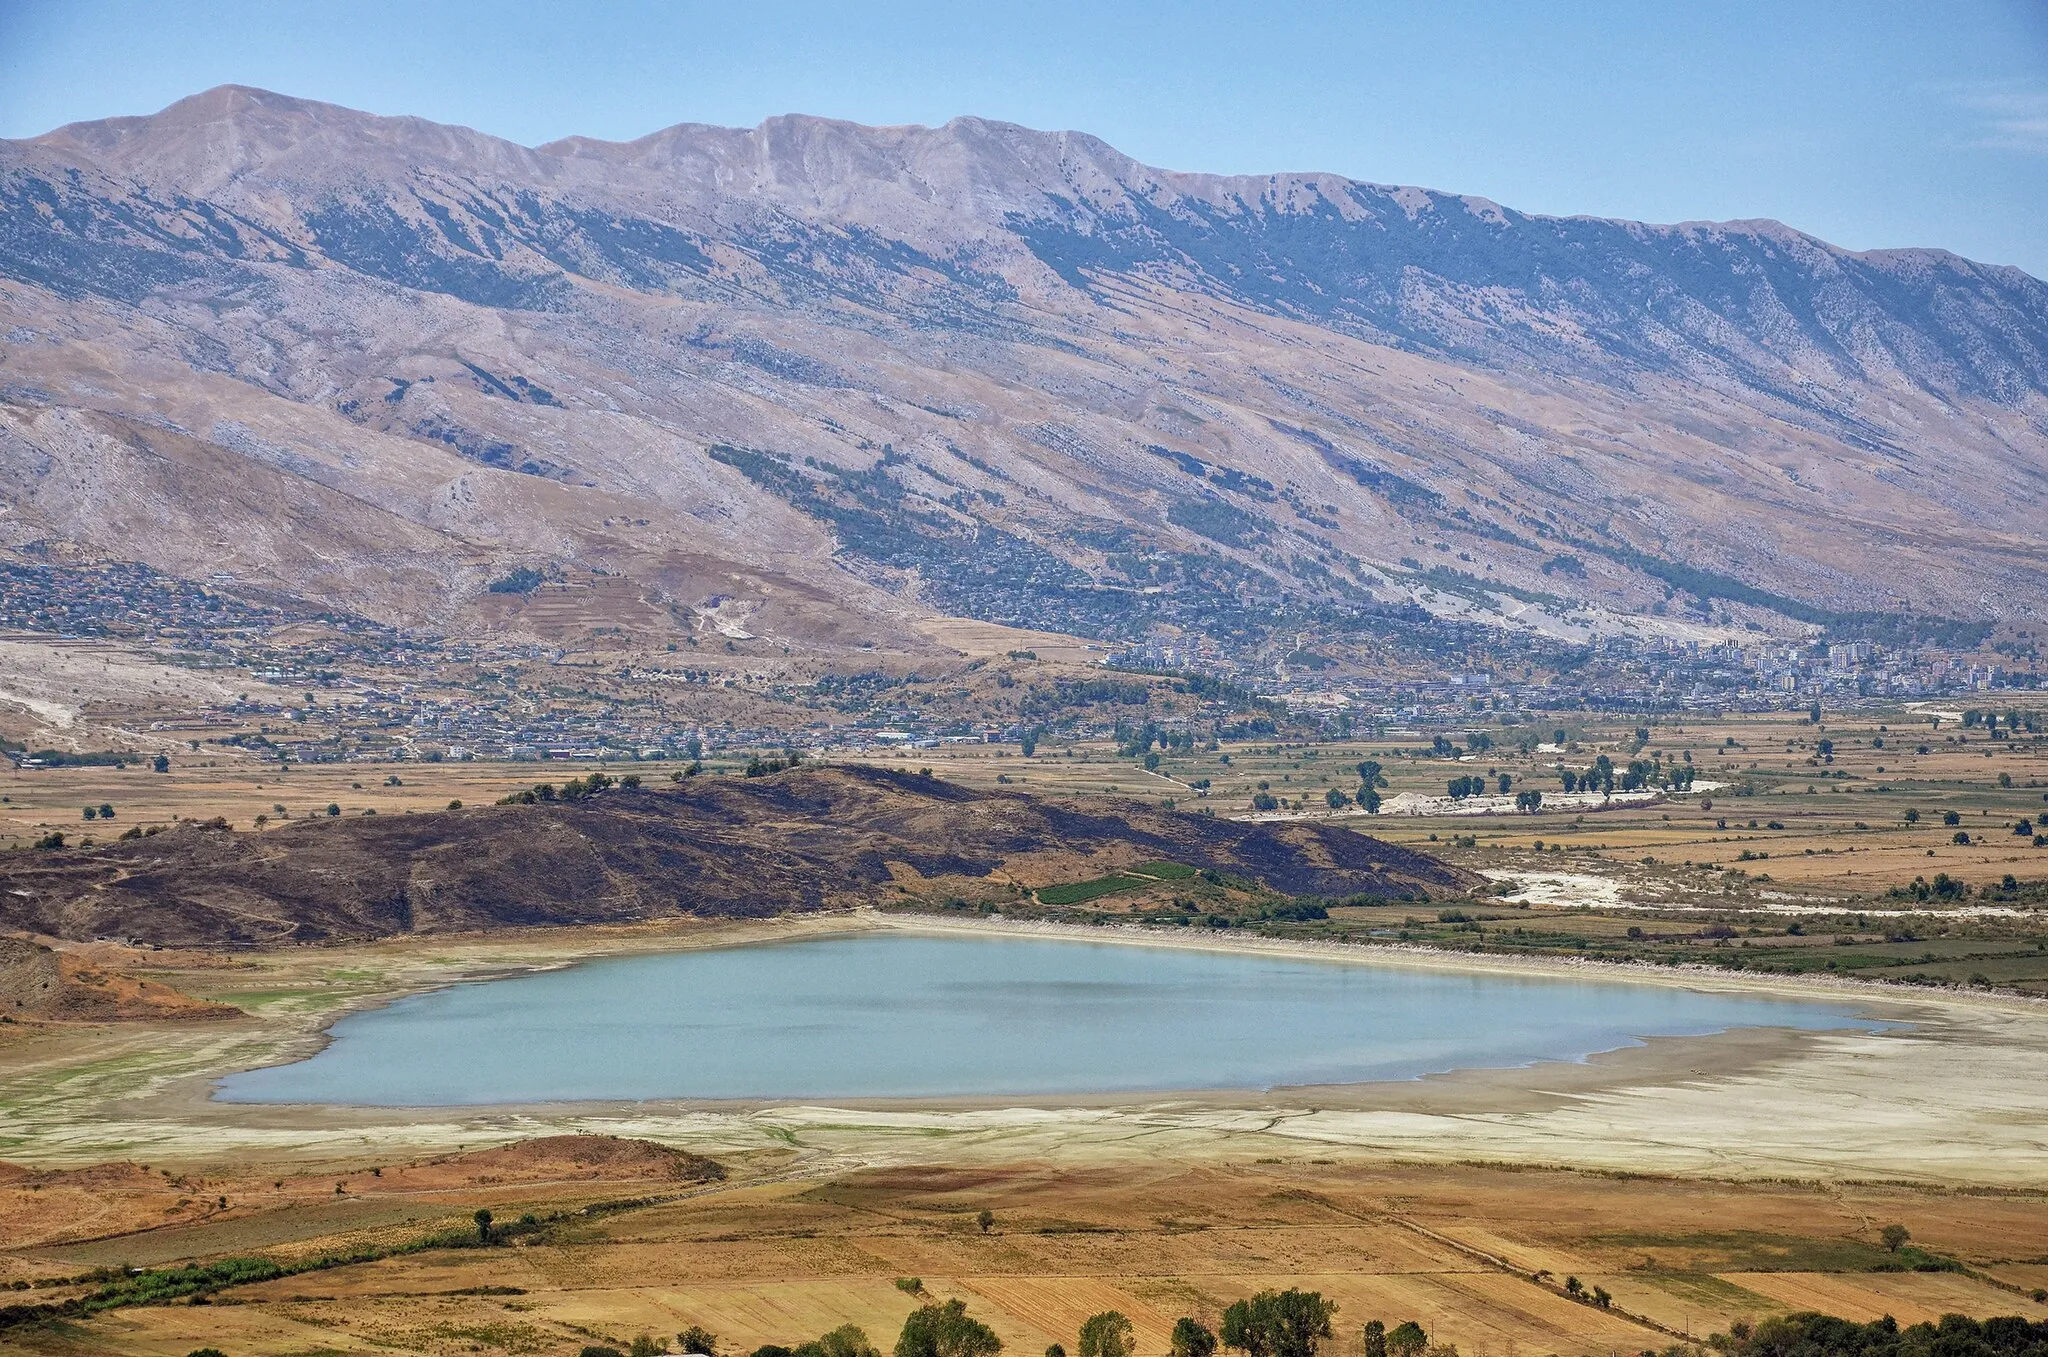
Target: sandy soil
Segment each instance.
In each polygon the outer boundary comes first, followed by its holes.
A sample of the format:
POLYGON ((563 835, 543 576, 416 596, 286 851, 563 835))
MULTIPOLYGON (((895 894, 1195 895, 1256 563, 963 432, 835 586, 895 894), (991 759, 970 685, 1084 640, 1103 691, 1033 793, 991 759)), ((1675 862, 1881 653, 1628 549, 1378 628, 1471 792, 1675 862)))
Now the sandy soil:
POLYGON ((310 1053, 339 1013, 432 986, 595 956, 874 928, 1060 933, 1058 926, 863 915, 747 924, 712 924, 427 940, 235 957, 168 957, 154 975, 197 997, 236 1003, 250 1018, 221 1023, 0 1026, 0 1157, 48 1167, 121 1159, 198 1164, 239 1157, 322 1164, 488 1145, 524 1136, 575 1130, 641 1136, 714 1154, 800 1143, 838 1167, 925 1161, 939 1143, 952 1161, 1132 1162, 1168 1153, 1190 1161, 1306 1151, 1433 1161, 1478 1160, 1743 1177, 1864 1178, 2020 1186, 2048 1181, 2048 1008, 2025 1000, 1918 992, 1907 998, 1870 985, 1601 967, 1253 939, 1162 939, 1114 929, 1065 930, 1093 941, 1287 951, 1401 967, 1583 976, 1705 989, 1854 999, 1861 1010, 1908 1024, 1879 1033, 1758 1031, 1652 1043, 1582 1062, 1342 1088, 824 1107, 663 1102, 414 1110, 232 1106, 209 1101, 209 1082, 223 1072, 310 1053))

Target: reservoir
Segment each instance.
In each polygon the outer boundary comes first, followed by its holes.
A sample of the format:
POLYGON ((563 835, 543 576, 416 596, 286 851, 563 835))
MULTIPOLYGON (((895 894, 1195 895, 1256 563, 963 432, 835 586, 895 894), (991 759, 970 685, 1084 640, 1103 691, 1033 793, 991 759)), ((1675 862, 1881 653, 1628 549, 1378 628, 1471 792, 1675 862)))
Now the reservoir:
POLYGON ((1884 1024, 1855 1016, 1849 1004, 1703 992, 1670 985, 1414 969, 1347 960, 1007 936, 964 937, 887 932, 595 960, 557 970, 452 986, 341 1019, 324 1049, 304 1061, 228 1075, 214 1096, 239 1103, 445 1106, 582 1100, 916 1098, 1213 1090, 1409 1079, 1432 1073, 1578 1059, 1656 1036, 1701 1035, 1742 1027, 1873 1030, 1884 1024))

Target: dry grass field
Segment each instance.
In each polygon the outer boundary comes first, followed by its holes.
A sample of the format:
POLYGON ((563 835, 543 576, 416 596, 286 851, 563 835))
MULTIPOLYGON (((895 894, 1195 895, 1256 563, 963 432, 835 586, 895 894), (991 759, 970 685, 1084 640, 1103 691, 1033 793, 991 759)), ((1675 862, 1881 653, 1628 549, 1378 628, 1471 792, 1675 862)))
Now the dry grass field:
POLYGON ((958 745, 881 756, 880 762, 931 767, 939 775, 976 786, 999 781, 1040 793, 1117 793, 1242 815, 1258 790, 1299 802, 1304 814, 1321 815, 1327 790, 1357 791, 1356 763, 1369 758, 1382 764, 1388 798, 1404 791, 1442 796, 1451 777, 1509 774, 1515 788, 1560 792, 1557 766, 1581 771, 1603 753, 1621 767, 1634 757, 1692 764, 1701 789, 1644 806, 1540 811, 1535 814, 1348 817, 1346 823, 1396 842, 1440 845, 1467 834, 1489 850, 1601 851, 1632 860, 1652 855, 1661 863, 1742 867, 1793 887, 1868 894, 1942 871, 1980 882, 2012 873, 2024 880, 2048 877, 2048 853, 2012 832, 2017 821, 2048 814, 2048 742, 2025 734, 2009 739, 1904 709, 1826 716, 1817 728, 1800 712, 1656 723, 1639 749, 1634 718, 1507 728, 1475 724, 1495 745, 1451 759, 1428 755, 1429 737, 1359 739, 1309 744, 1247 743, 1163 758, 1155 771, 1103 744, 1044 744, 1032 760, 1001 747, 958 745), (1551 746, 1559 729, 1568 737, 1559 748, 1522 750, 1517 741, 1551 746))
MULTIPOLYGON (((82 1322, 13 1329, 0 1343, 19 1352, 179 1357, 202 1344, 242 1357, 368 1352, 575 1354, 586 1344, 707 1327, 729 1354, 798 1341, 851 1321, 887 1345, 915 1303, 958 1296, 1018 1354, 1067 1344, 1087 1315, 1113 1307, 1133 1318, 1142 1357, 1163 1355, 1174 1318, 1190 1314, 1214 1326, 1228 1302, 1267 1287, 1315 1288, 1339 1304, 1333 1357, 1357 1357, 1364 1321, 1413 1319, 1466 1354, 1635 1352, 1725 1328, 1735 1319, 1812 1306, 1860 1317, 1891 1313, 1906 1323, 1946 1312, 2048 1314, 2024 1291, 2048 1244, 2048 1200, 2039 1195, 1935 1193, 1881 1186, 1750 1185, 1460 1166, 1294 1160, 1117 1168, 907 1165, 821 1177, 791 1177, 772 1152, 736 1164, 732 1184, 581 1220, 491 1248, 437 1249, 223 1290, 210 1303, 121 1308, 82 1322), (1880 1226, 1906 1224, 1916 1244, 1965 1266, 1965 1272, 1881 1272, 1880 1226), (1572 1277, 1613 1296, 1604 1310, 1566 1294, 1572 1277)), ((115 1261, 217 1256, 256 1249, 281 1257, 464 1224, 479 1203, 504 1220, 606 1198, 665 1195, 636 1174, 614 1181, 532 1181, 569 1152, 457 1158, 424 1168, 344 1173, 334 1208, 295 1201, 244 1218, 74 1245, 49 1242, 16 1255, 14 1266, 47 1274, 115 1261)), ((30 1189, 0 1182, 0 1219, 18 1222, 30 1189)), ((184 1184, 191 1190, 249 1190, 247 1171, 184 1184)), ((106 1183, 101 1192, 166 1190, 106 1183)))

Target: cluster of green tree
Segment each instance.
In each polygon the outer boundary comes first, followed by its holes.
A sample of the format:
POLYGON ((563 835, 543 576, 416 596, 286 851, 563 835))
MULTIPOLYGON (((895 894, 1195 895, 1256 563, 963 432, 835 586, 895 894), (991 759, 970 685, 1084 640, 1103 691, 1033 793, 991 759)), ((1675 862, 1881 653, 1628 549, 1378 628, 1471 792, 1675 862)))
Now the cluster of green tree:
POLYGON ((532 593, 549 580, 549 575, 530 567, 518 567, 506 574, 487 583, 486 588, 488 593, 522 595, 532 593))
POLYGON ((1435 1354, 1439 1357, 1455 1357, 1456 1347, 1447 1344, 1431 1345, 1424 1329, 1414 1321, 1405 1321, 1389 1330, 1381 1320, 1367 1321, 1363 1331, 1363 1350, 1366 1357, 1422 1357, 1426 1354, 1435 1354))
MULTIPOLYGON (((1120 719, 1115 725, 1113 736, 1117 743, 1119 755, 1123 757, 1148 756, 1156 743, 1163 752, 1193 753, 1198 738, 1190 731, 1164 731, 1156 722, 1148 721, 1138 728, 1120 719)), ((1157 759, 1152 757, 1147 768, 1157 768, 1157 759)))
POLYGON ((1690 789, 1694 780, 1694 769, 1690 763, 1673 764, 1668 767, 1659 759, 1632 759, 1624 769, 1618 770, 1610 757, 1604 754, 1597 756, 1592 766, 1582 771, 1560 769, 1559 776, 1566 794, 1581 791, 1611 794, 1617 789, 1631 791, 1648 788, 1660 788, 1682 793, 1690 789))
POLYGON ((1382 765, 1377 760, 1362 760, 1354 766, 1360 781, 1359 790, 1353 795, 1356 802, 1368 813, 1377 814, 1382 800, 1378 790, 1389 785, 1383 773, 1382 765))
POLYGON ((797 768, 802 764, 803 753, 792 745, 785 748, 781 757, 764 759, 757 755, 750 758, 744 770, 744 776, 751 778, 764 776, 797 768))
POLYGON ((1893 899, 1911 899, 1922 902, 1931 900, 1952 901, 1966 899, 1970 893, 1970 887, 1960 879, 1950 877, 1947 873, 1937 873, 1931 884, 1923 877, 1917 875, 1909 886, 1891 888, 1887 893, 1893 899))
POLYGON ((2048 1351, 2048 1321, 2031 1321, 2021 1316, 2003 1316, 1980 1320, 1957 1314, 1944 1315, 1936 1324, 1923 1322, 1902 1328, 1890 1315, 1863 1325, 1813 1311, 1768 1318, 1753 1325, 1738 1321, 1727 1334, 1717 1334, 1709 1341, 1714 1350, 1729 1357, 2035 1357, 2048 1351))
POLYGON ((2017 732, 2037 733, 2041 730, 2043 718, 2035 713, 2009 709, 2002 715, 1996 711, 1969 709, 1964 711, 1963 722, 1965 728, 1983 727, 1991 739, 2007 738, 2017 732))
POLYGON ((1270 523, 1263 516, 1241 509, 1218 498, 1176 500, 1169 506, 1166 516, 1168 522, 1226 546, 1242 548, 1267 540, 1270 523))
POLYGON ((35 761, 46 767, 112 767, 118 770, 140 759, 134 751, 122 752, 99 751, 79 752, 44 749, 22 754, 22 761, 35 761))
POLYGON ((1268 924, 1309 923, 1328 919, 1329 904, 1309 896, 1293 900, 1267 902, 1229 913, 1215 912, 1203 914, 1196 905, 1184 901, 1181 905, 1190 924, 1219 930, 1257 928, 1268 924))
MULTIPOLYGON (((617 780, 600 771, 594 770, 583 778, 568 780, 559 790, 551 783, 536 784, 532 789, 519 791, 498 799, 497 805, 531 804, 561 801, 573 802, 599 794, 615 786, 628 790, 636 789, 642 784, 638 774, 628 774, 617 780)), ((329 814, 339 814, 339 808, 330 805, 329 814)))
POLYGON ((1061 678, 1050 688, 1039 688, 1027 693, 1020 703, 1020 713, 1027 718, 1039 715, 1054 715, 1067 709, 1097 705, 1145 705, 1151 694, 1150 686, 1140 681, 1100 679, 1081 680, 1061 678))

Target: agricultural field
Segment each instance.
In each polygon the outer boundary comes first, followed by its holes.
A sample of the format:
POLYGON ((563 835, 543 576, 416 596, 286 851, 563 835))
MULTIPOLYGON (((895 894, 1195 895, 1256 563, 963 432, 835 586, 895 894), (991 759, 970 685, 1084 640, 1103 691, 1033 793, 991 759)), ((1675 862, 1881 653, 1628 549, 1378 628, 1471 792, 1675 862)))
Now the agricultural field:
MULTIPOLYGON (((407 1167, 334 1166, 335 1207, 305 1207, 74 1245, 51 1239, 8 1260, 18 1274, 52 1278, 26 1297, 56 1299, 90 1290, 57 1279, 92 1265, 245 1255, 289 1261, 380 1251, 388 1256, 213 1290, 208 1303, 130 1306, 57 1325, 16 1327, 4 1337, 11 1351, 178 1357, 205 1343, 241 1357, 363 1351, 577 1353, 583 1345, 709 1329, 724 1354, 794 1343, 853 1322, 886 1347, 916 1304, 959 1298, 1017 1354, 1068 1344, 1087 1315, 1113 1308, 1132 1318, 1140 1354, 1164 1353, 1173 1321, 1186 1314, 1214 1327, 1228 1303, 1265 1288, 1312 1288, 1337 1303, 1332 1357, 1359 1357, 1364 1322, 1412 1320, 1464 1353, 1639 1351, 1725 1329, 1736 1320, 1818 1305, 1851 1318, 1889 1313, 1908 1323, 1946 1313, 2048 1315, 2025 1281, 2048 1235, 2048 1200, 2036 1194, 1968 1195, 1865 1185, 1831 1189, 1323 1159, 1206 1165, 900 1165, 818 1175, 797 1147, 735 1160, 729 1183, 662 1186, 641 1172, 628 1183, 517 1181, 549 1170, 513 1149, 407 1167), (548 1221, 483 1247, 469 1237, 479 1207, 502 1221, 548 1221), (1885 1224, 1903 1225, 1912 1241, 1893 1253, 1879 1238, 1885 1224), (410 1252, 407 1243, 439 1232, 445 1245, 410 1252)), ((179 1183, 187 1192, 268 1188, 227 1170, 179 1183)), ((0 1183, 0 1209, 14 1210, 31 1193, 23 1183, 0 1183)))

